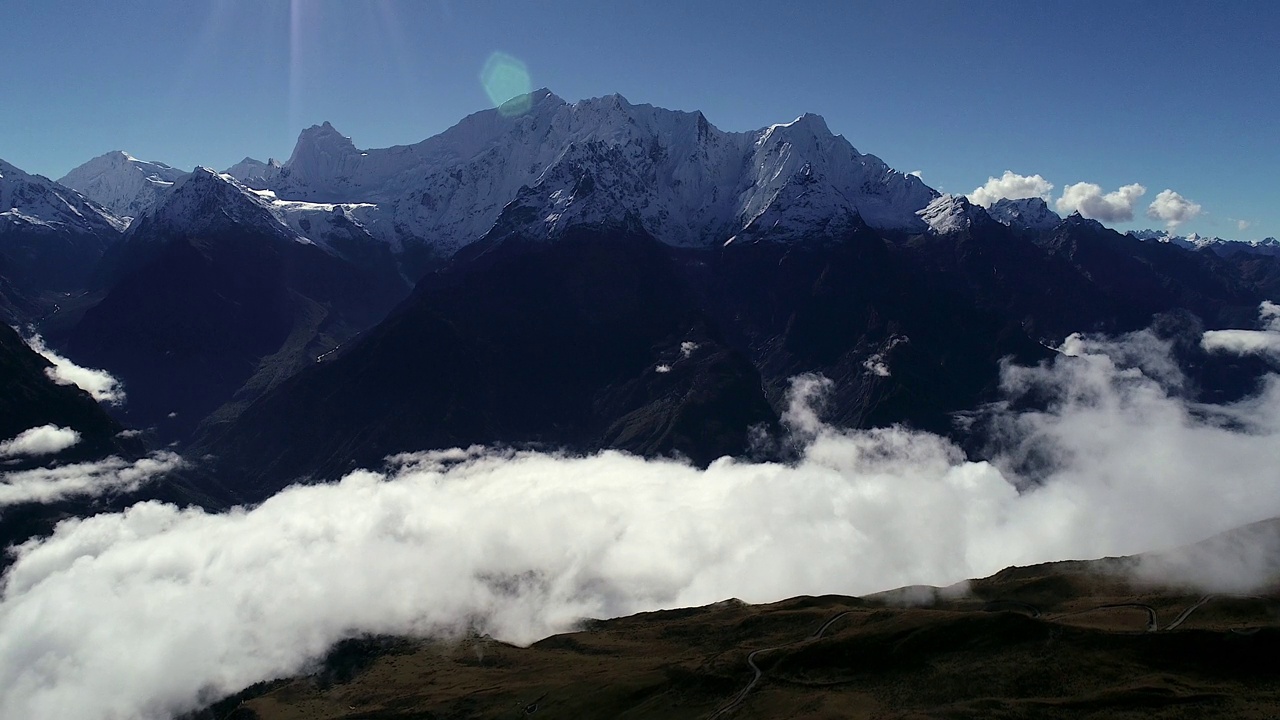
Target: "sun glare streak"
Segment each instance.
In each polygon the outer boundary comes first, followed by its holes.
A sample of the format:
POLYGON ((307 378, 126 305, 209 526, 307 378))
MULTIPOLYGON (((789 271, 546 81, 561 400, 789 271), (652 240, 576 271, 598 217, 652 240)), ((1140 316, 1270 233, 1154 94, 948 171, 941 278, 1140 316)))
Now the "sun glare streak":
POLYGON ((303 28, 303 8, 304 0, 290 0, 289 63, 288 113, 290 127, 296 128, 301 126, 301 97, 303 86, 303 50, 302 46, 303 28))

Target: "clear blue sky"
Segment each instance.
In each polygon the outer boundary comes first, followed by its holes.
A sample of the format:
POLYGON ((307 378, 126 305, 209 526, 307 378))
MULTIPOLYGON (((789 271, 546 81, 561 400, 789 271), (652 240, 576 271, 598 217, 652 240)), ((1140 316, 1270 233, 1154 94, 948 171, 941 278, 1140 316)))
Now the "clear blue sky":
POLYGON ((1280 235, 1280 4, 1272 0, 1221 2, 1082 0, 824 2, 527 0, 128 0, 22 0, 0 6, 0 61, 5 85, 0 113, 0 159, 55 178, 89 158, 115 148, 185 168, 200 164, 224 168, 246 156, 287 158, 300 128, 328 119, 363 148, 416 142, 491 104, 477 78, 489 54, 501 50, 526 62, 534 87, 545 86, 570 101, 619 91, 633 102, 702 112, 723 130, 747 130, 816 111, 855 145, 945 191, 966 193, 1006 170, 1047 178, 1057 199, 1067 184, 1091 181, 1108 192, 1134 182, 1148 189, 1135 205, 1135 222, 1110 222, 1120 229, 1161 226, 1143 215, 1156 194, 1168 187, 1202 206, 1202 213, 1179 229, 1243 239, 1280 235))

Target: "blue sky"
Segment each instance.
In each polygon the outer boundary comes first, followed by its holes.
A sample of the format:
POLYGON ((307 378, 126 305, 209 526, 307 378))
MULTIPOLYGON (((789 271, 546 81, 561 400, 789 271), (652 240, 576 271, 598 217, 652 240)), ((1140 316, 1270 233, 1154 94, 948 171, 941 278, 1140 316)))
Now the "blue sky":
POLYGON ((131 0, 127 2, 44 0, 6 3, 0 11, 0 59, 5 85, 0 121, 0 159, 55 178, 93 156, 115 149, 186 168, 199 164, 224 168, 246 156, 287 158, 300 128, 328 119, 363 148, 416 142, 491 104, 478 78, 486 59, 499 50, 525 62, 535 87, 545 86, 569 100, 620 92, 634 102, 702 112, 722 129, 746 131, 815 111, 856 146, 944 191, 968 193, 1004 171, 1044 177, 1055 203, 1069 184, 1094 183, 1071 194, 1118 229, 1165 226, 1145 212, 1166 188, 1198 206, 1161 204, 1183 220, 1178 230, 1249 240, 1280 233, 1280 2, 1082 1, 721 2, 709 0, 666 2, 422 0, 131 0), (1136 182, 1146 189, 1110 197, 1105 195, 1136 182))

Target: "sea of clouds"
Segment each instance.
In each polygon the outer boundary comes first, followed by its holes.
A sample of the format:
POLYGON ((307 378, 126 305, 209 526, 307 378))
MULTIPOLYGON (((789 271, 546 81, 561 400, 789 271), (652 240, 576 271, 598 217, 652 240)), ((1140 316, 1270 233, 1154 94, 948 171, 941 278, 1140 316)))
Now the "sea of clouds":
MULTIPOLYGON (((582 619, 709 603, 732 597, 758 603, 803 594, 863 594, 911 584, 944 585, 1026 563, 1127 554, 1177 547, 1250 522, 1280 516, 1280 378, 1267 376, 1254 396, 1228 406, 1205 406, 1189 401, 1168 344, 1149 332, 1117 338, 1071 336, 1053 362, 1035 367, 1005 366, 1002 386, 1011 403, 985 409, 1000 442, 990 461, 972 461, 943 437, 899 428, 855 432, 827 426, 816 409, 830 382, 815 376, 796 378, 786 422, 802 451, 790 464, 720 460, 707 468, 610 452, 583 457, 472 448, 397 456, 383 470, 355 472, 336 484, 290 487, 256 507, 216 514, 151 502, 117 513, 63 522, 52 535, 17 547, 0 596, 0 718, 167 718, 260 681, 303 671, 338 640, 367 633, 449 636, 470 629, 522 644, 572 627, 582 619), (1046 410, 1012 411, 1026 394, 1051 398, 1046 410), (1034 477, 1017 470, 1037 457, 1034 477)), ((1219 589, 1245 590, 1263 580, 1259 566, 1243 556, 1221 566, 1231 571, 1189 578, 1219 589)), ((1265 307, 1263 333, 1277 332, 1265 307)), ((1252 335, 1249 348, 1268 344, 1252 335)))

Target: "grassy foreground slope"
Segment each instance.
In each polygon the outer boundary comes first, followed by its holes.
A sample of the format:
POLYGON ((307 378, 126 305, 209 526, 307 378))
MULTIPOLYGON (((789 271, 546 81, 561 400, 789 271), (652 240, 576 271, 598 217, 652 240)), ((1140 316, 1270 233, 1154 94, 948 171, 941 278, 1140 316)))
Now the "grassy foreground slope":
MULTIPOLYGON (((756 607, 735 601, 589 623, 578 632, 555 636, 523 649, 478 636, 451 642, 381 639, 349 641, 337 646, 316 675, 274 682, 249 693, 251 700, 223 704, 216 717, 238 720, 516 718, 1276 718, 1280 713, 1280 583, 1249 594, 1212 594, 1152 578, 1175 566, 1187 571, 1186 561, 1215 562, 1209 554, 1191 552, 1172 559, 1148 556, 1012 568, 952 589, 911 588, 865 597, 802 597, 756 607)), ((1280 532, 1279 522, 1245 528, 1269 541, 1280 532)), ((1231 534, 1187 550, 1211 548, 1241 539, 1231 534)))

